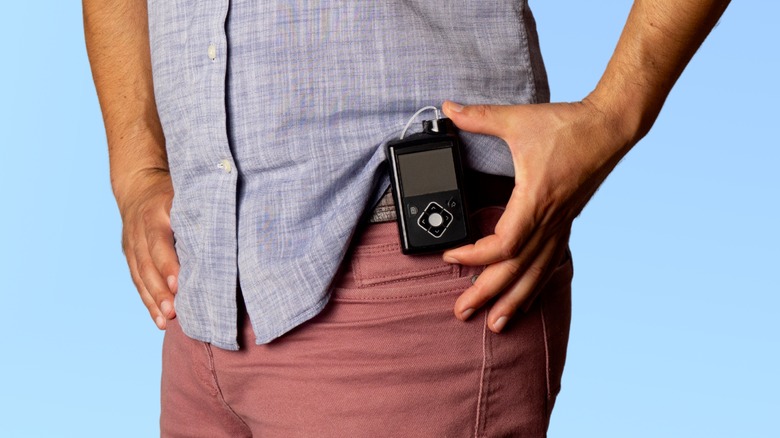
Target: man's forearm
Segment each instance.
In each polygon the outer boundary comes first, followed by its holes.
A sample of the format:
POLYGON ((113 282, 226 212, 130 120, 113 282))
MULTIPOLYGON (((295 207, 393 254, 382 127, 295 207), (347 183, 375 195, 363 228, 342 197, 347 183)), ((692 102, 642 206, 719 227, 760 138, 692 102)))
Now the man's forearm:
POLYGON ((126 194, 134 184, 150 172, 167 170, 168 166, 163 135, 158 116, 153 93, 147 17, 147 5, 145 0, 83 0, 83 11, 86 43, 93 75, 103 115, 109 148, 112 186, 121 210, 126 194))
POLYGON ((633 6, 615 51, 602 77, 589 99, 616 119, 615 126, 626 140, 623 151, 617 151, 621 156, 650 129, 672 87, 693 55, 720 17, 730 0, 636 0, 633 6))
POLYGON ((170 214, 173 192, 168 166, 164 139, 154 99, 151 69, 146 0, 83 0, 85 34, 88 52, 106 129, 109 148, 112 186, 123 221, 122 246, 134 284, 150 315, 160 329, 165 329, 168 320, 175 317, 174 296, 177 290, 179 268, 170 221, 170 214))

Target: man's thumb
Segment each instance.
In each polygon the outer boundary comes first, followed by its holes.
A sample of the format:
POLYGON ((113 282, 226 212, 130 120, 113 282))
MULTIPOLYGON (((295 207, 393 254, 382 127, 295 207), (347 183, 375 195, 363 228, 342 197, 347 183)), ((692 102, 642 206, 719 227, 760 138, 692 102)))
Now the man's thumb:
POLYGON ((443 113, 451 119, 458 128, 464 131, 501 137, 504 132, 507 125, 506 119, 507 115, 506 107, 498 105, 463 105, 449 101, 445 101, 442 106, 443 113))

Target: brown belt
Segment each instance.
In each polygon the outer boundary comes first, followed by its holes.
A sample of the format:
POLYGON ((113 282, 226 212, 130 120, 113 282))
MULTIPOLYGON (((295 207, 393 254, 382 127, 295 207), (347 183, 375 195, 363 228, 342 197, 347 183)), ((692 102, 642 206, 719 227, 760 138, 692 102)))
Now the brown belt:
MULTIPOLYGON (((465 175, 466 196, 469 209, 473 212, 481 208, 492 206, 505 206, 514 187, 514 178, 510 177, 494 175, 473 171, 467 171, 465 175)), ((369 223, 378 223, 396 221, 396 214, 394 200, 389 188, 375 207, 369 219, 369 223)))

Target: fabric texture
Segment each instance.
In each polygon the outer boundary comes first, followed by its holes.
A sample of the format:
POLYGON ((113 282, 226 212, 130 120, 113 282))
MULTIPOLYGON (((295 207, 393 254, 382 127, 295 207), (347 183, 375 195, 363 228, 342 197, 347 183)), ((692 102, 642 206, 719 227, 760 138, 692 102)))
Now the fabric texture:
MULTIPOLYGON (((360 231, 335 285, 332 299, 322 313, 271 343, 257 346, 251 325, 245 320, 239 337, 240 351, 226 351, 185 336, 175 319, 164 335, 161 430, 163 437, 266 437, 271 438, 414 437, 544 437, 560 384, 565 359, 570 317, 570 285, 573 273, 570 257, 562 262, 527 313, 515 317, 500 335, 486 330, 486 308, 478 312, 466 323, 453 318, 452 303, 483 268, 445 264, 438 255, 411 257, 400 253, 395 223, 372 224, 360 231)), ((491 232, 502 210, 495 207, 478 211, 475 222, 484 233, 491 232)))
MULTIPOLYGON (((171 217, 181 269, 175 305, 180 325, 187 335, 225 349, 238 349, 238 309, 236 291, 240 285, 258 344, 269 342, 319 313, 328 303, 333 281, 358 222, 387 187, 384 143, 399 134, 407 119, 419 108, 451 99, 463 103, 532 103, 550 100, 533 20, 525 0, 434 2, 426 0, 295 2, 275 0, 149 0, 150 37, 156 102, 164 130, 175 194, 171 217)), ((512 175, 510 152, 498 138, 465 134, 467 167, 490 174, 512 175)))

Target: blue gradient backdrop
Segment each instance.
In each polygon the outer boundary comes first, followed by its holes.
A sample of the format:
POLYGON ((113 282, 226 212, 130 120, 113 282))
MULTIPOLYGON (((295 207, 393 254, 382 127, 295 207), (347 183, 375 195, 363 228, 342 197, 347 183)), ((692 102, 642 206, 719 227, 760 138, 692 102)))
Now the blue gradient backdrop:
MULTIPOLYGON (((780 57, 775 23, 780 13, 778 1, 734 2, 680 79, 651 133, 622 162, 575 223, 572 240, 576 268, 572 336, 563 386, 550 431, 550 437, 780 437, 780 343, 778 339, 780 211, 778 207, 780 144, 778 140, 780 57)), ((120 220, 110 191, 104 131, 84 49, 79 1, 9 2, 0 18, 0 158, 0 332, 2 336, 0 407, 0 437, 149 437, 157 434, 161 333, 154 328, 131 283, 120 248, 120 220)), ((578 100, 591 90, 605 67, 630 6, 630 1, 581 2, 533 0, 554 100, 578 100)))

